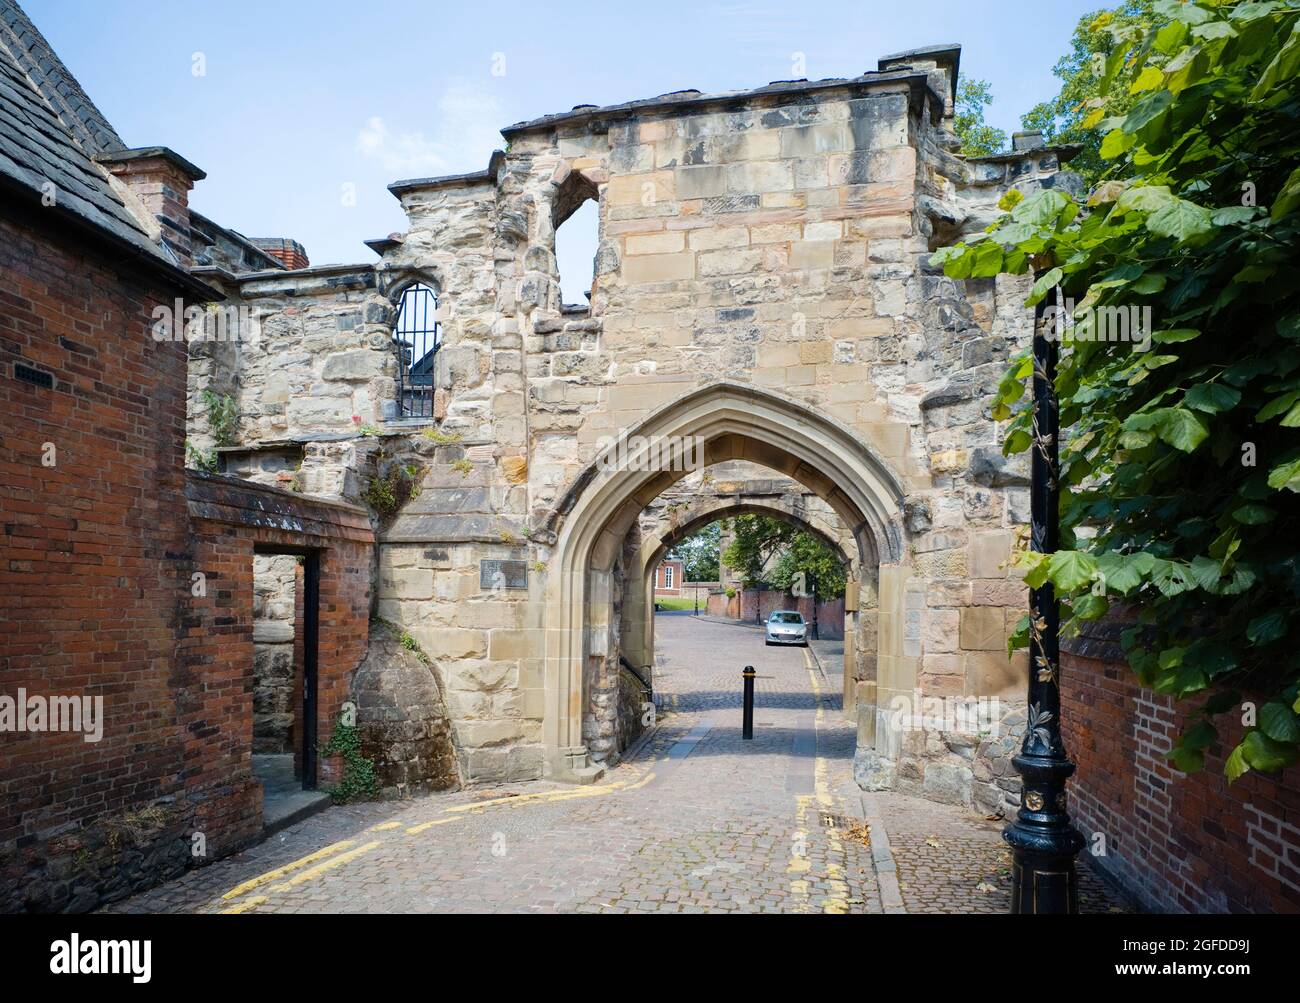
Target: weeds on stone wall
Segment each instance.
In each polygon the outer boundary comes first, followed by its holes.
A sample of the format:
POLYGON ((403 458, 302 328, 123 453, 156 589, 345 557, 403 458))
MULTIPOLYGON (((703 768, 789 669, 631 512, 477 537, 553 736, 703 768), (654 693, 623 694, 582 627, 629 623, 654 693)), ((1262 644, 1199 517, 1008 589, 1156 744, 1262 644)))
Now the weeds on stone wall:
POLYGON ((194 446, 191 441, 185 440, 186 466, 208 473, 217 473, 219 464, 215 451, 205 453, 194 446))
POLYGON ((425 665, 432 667, 432 661, 423 651, 415 637, 395 623, 384 618, 376 616, 371 619, 371 633, 375 634, 375 627, 383 628, 396 636, 401 647, 413 653, 425 665))
POLYGON ((386 473, 369 477, 361 496, 363 501, 378 515, 383 519, 391 517, 405 504, 419 496, 421 475, 424 471, 417 463, 393 464, 386 473))
POLYGON ((458 433, 445 433, 437 429, 430 428, 424 430, 421 434, 424 438, 428 439, 438 445, 449 445, 459 443, 463 437, 458 433))
POLYGON ((120 851, 126 845, 141 847, 158 835, 172 821, 175 811, 163 804, 153 804, 139 809, 126 811, 120 815, 105 819, 103 823, 108 847, 115 852, 120 851))
POLYGON ((218 447, 234 445, 238 436, 238 409, 231 394, 219 395, 206 388, 201 391, 200 397, 207 411, 209 431, 218 447))
POLYGON ((348 803, 377 798, 380 792, 373 761, 362 755, 360 733, 356 725, 345 724, 342 715, 336 720, 334 729, 328 742, 318 748, 322 757, 338 756, 342 759, 343 769, 340 782, 326 790, 336 803, 348 803))

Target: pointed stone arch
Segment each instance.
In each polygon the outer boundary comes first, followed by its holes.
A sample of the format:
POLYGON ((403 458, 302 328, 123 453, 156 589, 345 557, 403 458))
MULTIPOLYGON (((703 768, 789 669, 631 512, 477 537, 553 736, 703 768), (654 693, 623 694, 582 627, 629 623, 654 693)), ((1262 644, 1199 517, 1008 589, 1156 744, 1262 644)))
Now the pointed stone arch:
MULTIPOLYGON (((649 536, 642 540, 636 563, 628 569, 624 597, 625 608, 632 607, 625 617, 626 626, 621 640, 622 648, 631 662, 639 668, 653 665, 655 644, 653 575, 661 559, 678 542, 714 521, 749 514, 768 516, 786 522, 819 538, 838 556, 844 567, 851 589, 865 589, 874 596, 874 568, 864 572, 859 547, 846 528, 829 525, 830 521, 794 512, 777 501, 756 499, 742 501, 721 497, 712 500, 699 510, 694 510, 691 518, 663 534, 649 536)), ((844 667, 847 679, 851 661, 855 655, 855 647, 846 644, 844 667)), ((852 633, 857 627, 856 618, 852 629, 846 629, 846 637, 855 643, 852 633)))
MULTIPOLYGON (((552 545, 541 622, 545 646, 545 706, 543 728, 546 776, 579 782, 594 779, 601 771, 590 764, 582 736, 584 666, 588 657, 608 654, 599 648, 602 633, 590 627, 607 622, 609 611, 597 609, 609 601, 611 572, 629 529, 647 504, 690 470, 656 469, 650 460, 658 442, 701 442, 705 466, 733 459, 751 460, 798 480, 829 504, 852 533, 869 565, 900 565, 904 558, 902 519, 904 492, 900 476, 865 442, 840 423, 782 394, 748 385, 722 381, 703 386, 650 414, 625 437, 623 462, 609 463, 609 450, 584 470, 547 518, 542 536, 552 545)), ((901 620, 902 610, 889 610, 901 620)))

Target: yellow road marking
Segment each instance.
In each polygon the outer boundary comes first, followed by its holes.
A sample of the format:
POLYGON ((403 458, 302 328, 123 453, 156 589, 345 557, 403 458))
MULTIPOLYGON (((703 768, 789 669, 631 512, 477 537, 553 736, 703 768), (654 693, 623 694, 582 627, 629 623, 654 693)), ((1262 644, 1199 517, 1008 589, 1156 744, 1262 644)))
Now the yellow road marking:
POLYGON ((267 896, 255 896, 227 909, 221 910, 222 914, 241 914, 250 911, 263 904, 267 901, 267 896))
POLYGON ((537 792, 529 794, 524 794, 498 798, 448 807, 443 810, 449 813, 456 813, 473 811, 505 803, 520 803, 544 797, 551 792, 537 792))
POLYGON ((582 787, 566 792, 553 793, 547 800, 552 801, 559 801, 599 796, 616 792, 625 786, 621 783, 609 785, 582 787))
POLYGON ((330 870, 353 860, 381 845, 381 841, 376 840, 324 861, 324 862, 295 875, 286 882, 272 887, 268 891, 276 892, 289 890, 299 885, 315 879, 330 870))
POLYGON ((290 863, 264 873, 240 884, 223 895, 223 900, 232 900, 264 884, 278 879, 291 872, 354 846, 354 840, 344 840, 325 847, 290 863))
POLYGON ((625 788, 625 791, 635 790, 645 786, 655 778, 656 774, 650 771, 646 776, 625 788))
POLYGON ((417 834, 435 826, 443 825, 458 821, 458 818, 447 818, 443 819, 438 819, 418 824, 406 829, 406 834, 417 834))
POLYGON ((403 823, 395 820, 378 824, 371 827, 370 831, 378 832, 396 829, 401 827, 403 823))

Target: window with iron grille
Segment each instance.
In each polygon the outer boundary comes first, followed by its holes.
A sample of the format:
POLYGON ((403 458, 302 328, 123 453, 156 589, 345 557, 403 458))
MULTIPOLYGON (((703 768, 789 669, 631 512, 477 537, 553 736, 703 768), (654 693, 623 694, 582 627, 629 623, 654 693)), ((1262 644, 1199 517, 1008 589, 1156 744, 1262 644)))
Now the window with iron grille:
POLYGON ((441 343, 441 332, 437 317, 437 298, 432 288, 422 283, 415 283, 403 291, 398 307, 394 333, 394 342, 399 362, 398 397, 399 410, 402 417, 432 417, 437 353, 441 343))

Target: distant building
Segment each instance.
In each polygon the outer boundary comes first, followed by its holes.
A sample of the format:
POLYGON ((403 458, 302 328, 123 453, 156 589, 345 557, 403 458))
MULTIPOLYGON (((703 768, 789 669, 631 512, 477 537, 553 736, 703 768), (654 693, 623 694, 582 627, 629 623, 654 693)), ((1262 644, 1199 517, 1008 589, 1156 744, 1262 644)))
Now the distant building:
POLYGON ((655 596, 679 596, 683 595, 684 573, 684 563, 679 560, 665 560, 658 565, 655 574, 655 585, 654 592, 655 596))

